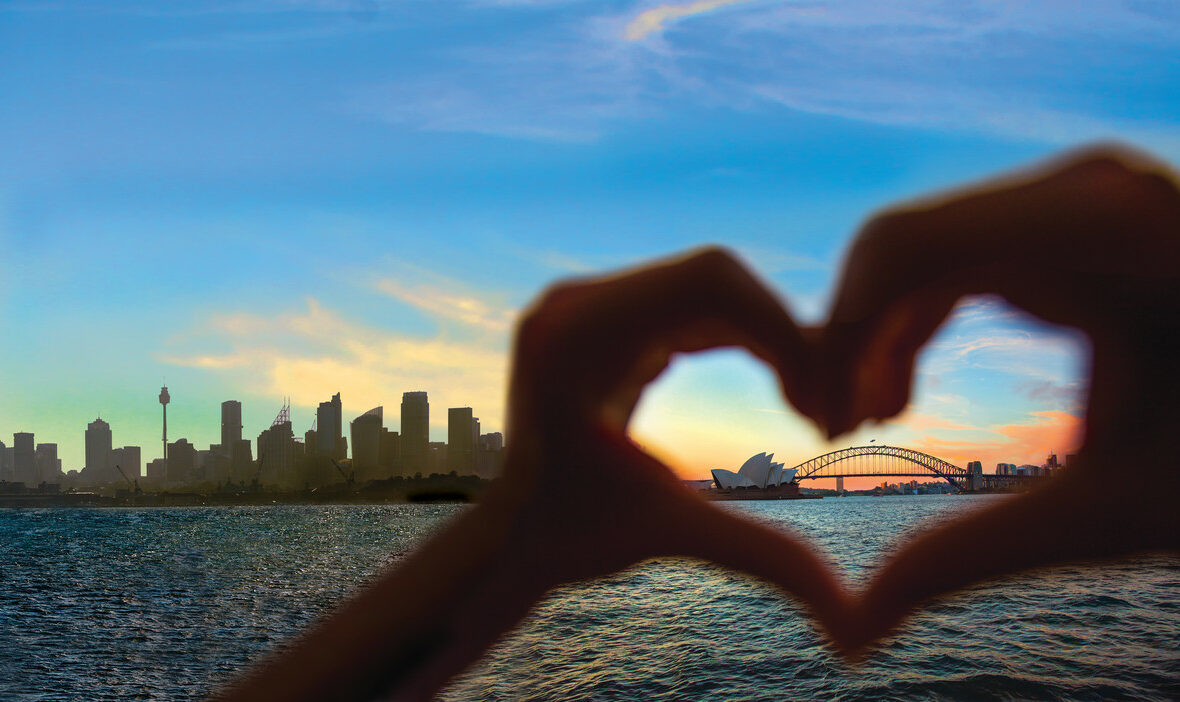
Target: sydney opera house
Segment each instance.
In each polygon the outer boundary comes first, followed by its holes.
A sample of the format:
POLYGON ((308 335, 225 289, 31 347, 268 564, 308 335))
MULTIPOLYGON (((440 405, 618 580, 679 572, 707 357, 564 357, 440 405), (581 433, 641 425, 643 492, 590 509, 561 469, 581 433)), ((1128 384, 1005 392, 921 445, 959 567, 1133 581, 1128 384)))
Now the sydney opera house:
POLYGON ((756 494, 773 493, 777 496, 799 496, 799 487, 794 481, 796 469, 784 469, 783 464, 772 462, 773 455, 764 452, 747 459, 736 473, 725 469, 715 469, 711 471, 714 483, 717 489, 724 492, 747 492, 756 494))

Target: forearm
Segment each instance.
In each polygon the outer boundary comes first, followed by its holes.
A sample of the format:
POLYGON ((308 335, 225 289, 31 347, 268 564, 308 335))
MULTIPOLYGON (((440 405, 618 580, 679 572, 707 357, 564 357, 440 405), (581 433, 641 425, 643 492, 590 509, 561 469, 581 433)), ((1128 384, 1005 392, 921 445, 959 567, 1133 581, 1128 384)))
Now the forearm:
POLYGON ((494 498, 469 510, 404 561, 328 616, 287 649, 265 661, 216 698, 224 700, 362 700, 378 698, 420 699, 428 696, 483 652, 500 634, 518 621, 546 588, 533 576, 538 570, 528 561, 536 556, 520 533, 507 500, 494 498))

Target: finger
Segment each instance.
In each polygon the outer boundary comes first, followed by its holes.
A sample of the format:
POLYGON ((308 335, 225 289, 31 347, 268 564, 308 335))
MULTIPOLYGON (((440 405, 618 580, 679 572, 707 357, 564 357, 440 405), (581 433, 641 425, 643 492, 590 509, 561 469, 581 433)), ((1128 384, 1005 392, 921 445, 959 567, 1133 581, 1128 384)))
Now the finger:
POLYGON ((1110 558, 1145 550, 1168 547, 1156 523, 1142 518, 1127 501, 1112 500, 1106 490, 1093 480, 1065 476, 1034 492, 1006 499, 1000 504, 928 532, 902 547, 873 578, 856 608, 851 636, 839 642, 844 651, 854 658, 866 647, 890 633, 920 604, 978 582, 990 580, 1036 568, 1070 562, 1110 558))
POLYGON ((1104 147, 1075 153, 1032 172, 987 183, 962 192, 892 210, 872 219, 852 245, 825 335, 828 383, 834 383, 824 413, 831 434, 843 433, 865 419, 890 417, 907 404, 913 357, 964 294, 995 293, 1049 321, 1081 328, 1096 338, 1127 336, 1121 327, 1137 317, 1126 313, 1135 301, 1175 277, 1180 254, 1180 198, 1170 172, 1127 148, 1104 147))
POLYGON ((801 330, 773 294, 727 251, 710 247, 678 259, 605 278, 566 283, 551 289, 527 315, 518 329, 512 397, 533 400, 537 411, 607 411, 610 423, 624 426, 643 386, 661 372, 673 354, 723 346, 742 346, 775 368, 789 400, 805 413, 811 414, 810 349, 801 330))

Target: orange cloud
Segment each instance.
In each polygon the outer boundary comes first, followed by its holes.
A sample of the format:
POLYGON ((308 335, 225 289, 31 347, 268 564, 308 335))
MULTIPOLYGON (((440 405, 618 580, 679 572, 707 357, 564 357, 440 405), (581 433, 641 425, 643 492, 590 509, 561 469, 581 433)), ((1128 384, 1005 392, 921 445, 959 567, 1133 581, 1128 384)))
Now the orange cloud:
POLYGON ((999 437, 996 441, 954 440, 925 435, 919 440, 910 442, 910 447, 930 454, 956 464, 965 466, 968 461, 979 460, 983 462, 985 472, 991 472, 997 463, 1041 463, 1050 452, 1056 453, 1060 460, 1079 446, 1082 433, 1082 418, 1069 413, 1058 411, 1042 411, 1032 413, 1032 418, 1029 422, 990 426, 986 429, 999 437))

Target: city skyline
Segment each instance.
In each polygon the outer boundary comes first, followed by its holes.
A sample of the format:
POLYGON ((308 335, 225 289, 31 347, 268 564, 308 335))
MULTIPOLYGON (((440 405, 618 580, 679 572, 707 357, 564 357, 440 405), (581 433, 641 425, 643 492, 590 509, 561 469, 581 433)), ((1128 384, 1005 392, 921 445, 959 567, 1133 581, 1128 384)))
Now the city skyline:
MULTIPOLYGON (((0 6, 0 266, 0 322, 5 330, 0 427, 64 440, 100 415, 118 429, 118 445, 159 446, 159 403, 144 387, 184 388, 168 408, 169 422, 202 446, 220 439, 206 419, 226 396, 242 401, 246 435, 268 422, 285 396, 298 423, 309 421, 324 398, 341 391, 350 417, 395 400, 405 388, 429 387, 438 407, 476 406, 484 426, 503 427, 511 329, 521 310, 557 278, 606 272, 711 242, 733 247, 807 323, 823 320, 848 243, 867 216, 883 206, 1028 164, 1086 141, 1115 137, 1180 163, 1180 66, 1174 61, 1180 18, 1162 6, 1109 2, 1071 13, 1035 5, 846 4, 803 8, 789 2, 487 2, 439 3, 259 2, 237 7, 196 1, 166 8, 133 1, 62 4, 17 0, 0 6)), ((1013 312, 992 298, 967 301, 921 356, 912 406, 904 416, 840 439, 840 445, 878 439, 961 461, 1001 462, 1074 449, 1085 394, 1085 341, 1013 312)), ((633 422, 634 436, 690 479, 766 448, 800 461, 834 446, 782 404, 773 378, 746 354, 724 351, 678 362, 644 398, 633 422)), ((60 459, 77 466, 84 448, 73 438, 61 441, 60 459)), ((446 428, 435 423, 428 440, 446 440, 446 428)))
MULTIPOLYGON (((335 393, 329 400, 319 403, 315 415, 304 434, 290 417, 290 405, 284 402, 277 415, 252 435, 258 437, 258 455, 253 455, 255 440, 243 437, 243 430, 249 435, 249 429, 242 424, 243 403, 237 400, 221 401, 219 416, 220 441, 205 442, 191 439, 195 435, 181 431, 174 424, 166 442, 171 448, 179 443, 199 452, 202 445, 208 445, 208 451, 221 452, 230 463, 256 465, 254 459, 262 459, 261 447, 267 431, 284 421, 292 428, 291 440, 310 448, 313 453, 337 460, 347 460, 356 465, 355 446, 349 437, 357 434, 358 424, 374 418, 373 431, 388 431, 380 405, 356 416, 345 425, 340 393, 335 393), (324 443, 333 436, 344 441, 333 449, 324 450, 324 443)), ((58 439, 51 441, 37 441, 35 432, 14 432, 10 443, 0 438, 0 450, 36 454, 39 473, 41 462, 52 463, 63 473, 80 473, 87 467, 92 471, 88 480, 94 482, 117 482, 122 480, 115 466, 123 452, 133 451, 134 460, 129 460, 128 477, 145 477, 145 466, 157 460, 165 460, 168 452, 157 447, 154 451, 137 445, 115 446, 112 426, 100 416, 86 424, 82 445, 85 458, 78 466, 65 463, 57 456, 61 447, 69 444, 58 439)), ((447 441, 435 442, 423 431, 429 423, 428 391, 408 391, 403 394, 398 430, 392 433, 396 441, 407 422, 416 441, 400 442, 412 446, 409 456, 411 462, 422 460, 429 447, 441 444, 449 447, 455 434, 455 411, 465 412, 465 423, 471 433, 460 447, 465 456, 447 458, 448 469, 458 468, 472 473, 476 466, 474 454, 482 438, 493 437, 493 451, 501 450, 505 443, 501 431, 482 432, 479 417, 474 417, 472 407, 448 408, 446 424, 447 441), (411 403, 411 410, 406 414, 407 402, 411 403)), ((379 448, 364 446, 360 463, 368 461, 375 465, 379 448)), ((166 385, 160 392, 160 397, 172 395, 166 385)), ((167 432, 166 417, 160 420, 162 431, 167 432)), ((0 455, 0 468, 11 469, 0 455)), ((243 468, 235 468, 230 473, 240 473, 243 468)), ((12 478, 4 475, 0 470, 0 479, 12 478)))
MULTIPOLYGON (((499 474, 499 458, 493 463, 478 457, 481 452, 497 453, 506 445, 502 431, 482 433, 480 421, 471 407, 447 407, 446 441, 431 442, 423 430, 429 423, 429 404, 427 391, 407 391, 402 394, 398 431, 389 432, 384 420, 383 404, 350 419, 346 433, 340 392, 319 403, 315 418, 301 438, 290 416, 290 404, 286 399, 274 420, 257 434, 256 442, 242 438, 242 402, 228 399, 220 403, 220 443, 210 443, 206 449, 182 435, 168 440, 161 457, 149 459, 138 445, 114 447, 112 426, 100 417, 87 424, 84 440, 85 464, 76 467, 63 464, 58 456, 59 442, 36 442, 34 433, 14 432, 13 447, 0 446, 0 479, 26 483, 61 482, 58 477, 45 477, 54 471, 71 484, 110 484, 144 478, 171 485, 211 481, 237 481, 245 484, 250 479, 282 483, 288 482, 283 473, 292 469, 297 461, 283 442, 299 447, 299 456, 324 456, 333 462, 346 460, 352 473, 340 475, 359 482, 387 477, 385 471, 397 462, 397 474, 413 475, 425 470, 491 477, 499 474), (435 448, 445 448, 441 458, 426 460, 435 448), (182 451, 176 461, 169 461, 169 448, 182 451), (286 439, 273 436, 282 425, 286 439), (39 478, 21 479, 30 470, 39 478)), ((1039 474, 1043 468, 1034 459, 1033 463, 998 462, 993 469, 984 469, 980 460, 967 461, 967 470, 998 475, 1039 474)), ((874 477, 848 478, 848 489, 862 489, 873 484, 874 477)), ((844 478, 824 478, 815 483, 821 487, 832 481, 838 490, 843 489, 844 478)), ((1051 469, 1057 467, 1057 456, 1051 452, 1046 463, 1051 469)), ((169 389, 163 386, 158 397, 170 400, 169 389)), ((166 415, 160 421, 166 436, 166 415)))

